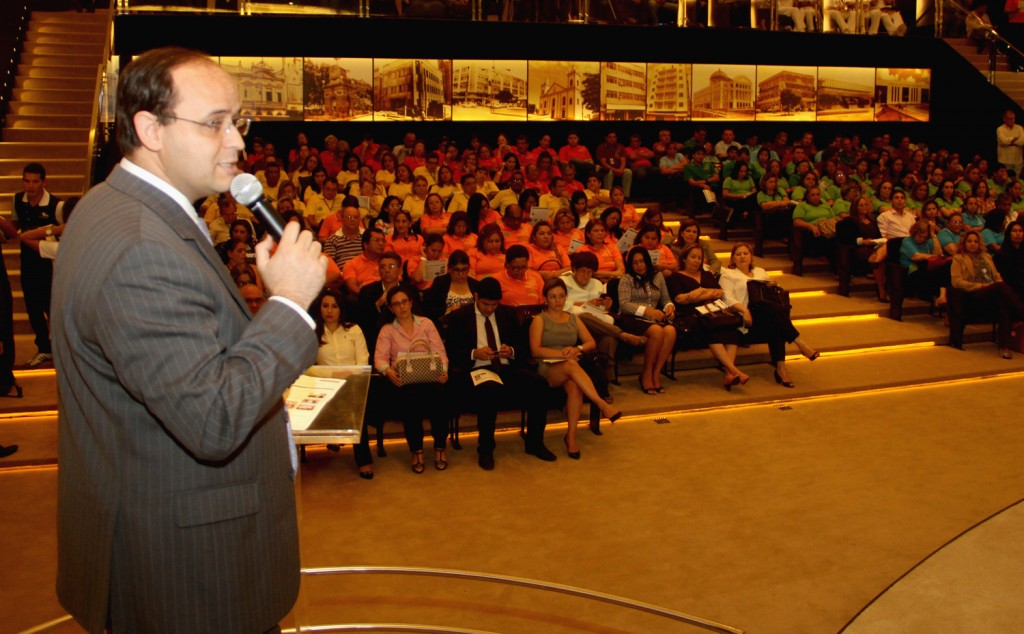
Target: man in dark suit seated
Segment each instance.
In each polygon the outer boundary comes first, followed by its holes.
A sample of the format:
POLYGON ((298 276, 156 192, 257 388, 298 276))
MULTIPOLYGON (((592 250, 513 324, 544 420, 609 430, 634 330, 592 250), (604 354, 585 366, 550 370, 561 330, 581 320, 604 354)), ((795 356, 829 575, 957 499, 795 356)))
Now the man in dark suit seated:
POLYGON ((480 281, 477 301, 449 313, 446 345, 449 359, 451 389, 455 390, 454 397, 464 401, 477 416, 479 465, 486 470, 494 469, 495 422, 498 409, 523 408, 527 410, 527 431, 525 452, 546 461, 553 461, 557 458, 543 443, 546 414, 543 398, 548 392, 547 382, 527 365, 529 347, 525 341, 525 330, 520 326, 512 308, 500 304, 502 292, 500 283, 492 277, 480 281), (496 375, 501 381, 487 380, 488 373, 496 375))

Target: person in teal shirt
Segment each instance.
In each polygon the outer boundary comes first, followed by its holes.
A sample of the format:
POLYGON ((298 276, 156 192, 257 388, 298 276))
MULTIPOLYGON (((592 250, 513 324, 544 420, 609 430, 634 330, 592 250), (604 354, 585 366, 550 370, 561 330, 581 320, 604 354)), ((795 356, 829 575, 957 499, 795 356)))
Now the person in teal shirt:
POLYGON ((972 195, 966 198, 961 212, 964 225, 967 228, 983 229, 985 225, 985 219, 981 212, 978 198, 972 195))
POLYGON ((953 212, 947 219, 946 227, 939 231, 938 238, 941 247, 945 255, 955 255, 958 251, 960 238, 963 236, 964 228, 963 215, 959 212, 953 212))

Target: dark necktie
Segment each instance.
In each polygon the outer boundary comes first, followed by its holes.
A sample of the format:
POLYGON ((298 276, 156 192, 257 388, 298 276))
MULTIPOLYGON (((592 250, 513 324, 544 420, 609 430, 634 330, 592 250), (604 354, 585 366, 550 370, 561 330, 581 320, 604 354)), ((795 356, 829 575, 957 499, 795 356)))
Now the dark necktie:
MULTIPOLYGON (((499 350, 495 333, 491 320, 491 317, 485 317, 485 333, 488 346, 496 352, 499 350)), ((494 370, 498 370, 501 365, 499 358, 496 357, 491 360, 491 365, 494 370)))

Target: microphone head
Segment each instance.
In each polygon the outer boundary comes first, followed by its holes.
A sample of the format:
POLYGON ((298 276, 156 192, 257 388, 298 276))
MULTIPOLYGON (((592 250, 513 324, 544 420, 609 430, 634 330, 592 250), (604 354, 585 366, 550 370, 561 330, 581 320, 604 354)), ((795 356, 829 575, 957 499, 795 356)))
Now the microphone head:
POLYGON ((263 191, 262 186, 259 181, 254 175, 247 173, 241 173, 233 177, 230 186, 230 192, 237 202, 245 206, 253 204, 263 196, 263 191))

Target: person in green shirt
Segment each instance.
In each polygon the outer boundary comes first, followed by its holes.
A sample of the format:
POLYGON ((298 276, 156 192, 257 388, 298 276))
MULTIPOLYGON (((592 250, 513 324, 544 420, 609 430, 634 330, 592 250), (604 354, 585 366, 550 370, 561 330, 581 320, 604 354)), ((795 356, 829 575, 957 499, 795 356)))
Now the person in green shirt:
POLYGON ((816 237, 822 237, 823 233, 818 225, 821 221, 835 217, 833 209, 822 201, 820 189, 816 186, 808 188, 804 200, 798 204, 793 213, 793 226, 808 230, 816 237))

